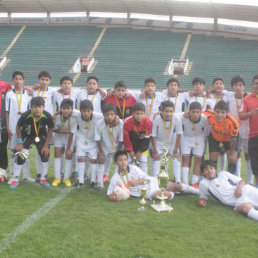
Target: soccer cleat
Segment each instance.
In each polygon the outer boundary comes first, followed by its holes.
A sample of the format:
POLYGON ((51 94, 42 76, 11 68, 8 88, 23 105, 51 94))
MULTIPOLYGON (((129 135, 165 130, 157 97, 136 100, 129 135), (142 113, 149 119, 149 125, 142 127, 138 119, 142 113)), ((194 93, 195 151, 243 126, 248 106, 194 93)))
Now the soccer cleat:
POLYGON ((85 186, 83 183, 80 183, 78 182, 74 184, 73 187, 76 188, 81 188, 85 186))
POLYGON ((25 178, 24 176, 23 181, 31 182, 35 182, 36 180, 30 176, 26 177, 25 178))
POLYGON ((90 184, 90 188, 91 190, 95 190, 96 188, 95 189, 96 183, 97 182, 91 182, 90 184))
POLYGON ((40 180, 40 183, 42 186, 47 188, 51 186, 50 185, 47 181, 48 180, 43 179, 45 180, 40 180))
POLYGON ((19 184, 19 182, 15 180, 10 184, 10 187, 8 188, 12 189, 16 189, 19 184))
POLYGON ((109 177, 105 174, 104 173, 103 180, 104 183, 109 181, 109 177))
POLYGON ((8 183, 9 185, 13 183, 12 182, 16 179, 12 177, 11 176, 8 180, 8 183))
POLYGON ((41 174, 37 174, 36 181, 39 182, 40 182, 41 178, 41 174))
POLYGON ((100 191, 104 189, 104 185, 100 183, 96 183, 98 184, 95 184, 95 189, 100 191))
POLYGON ((199 190, 200 189, 198 184, 192 184, 191 186, 199 190))
POLYGON ((63 179, 63 183, 64 183, 66 187, 70 187, 71 185, 71 183, 69 179, 63 179))
POLYGON ((57 187, 61 182, 62 181, 57 178, 56 177, 52 183, 52 186, 55 187, 57 187))
POLYGON ((76 181, 78 179, 79 175, 80 174, 76 171, 75 170, 72 174, 73 177, 76 181))
POLYGON ((84 181, 89 181, 90 179, 90 178, 86 173, 84 176, 84 181))

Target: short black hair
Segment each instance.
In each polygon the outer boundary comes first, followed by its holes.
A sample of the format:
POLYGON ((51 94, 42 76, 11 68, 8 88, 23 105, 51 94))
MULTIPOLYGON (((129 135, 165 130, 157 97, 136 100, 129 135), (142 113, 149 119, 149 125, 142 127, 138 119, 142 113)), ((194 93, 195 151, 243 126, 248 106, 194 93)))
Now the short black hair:
POLYGON ((89 80, 93 79, 94 80, 98 83, 98 78, 95 76, 90 76, 88 77, 86 82, 87 82, 88 84, 89 80))
POLYGON ((222 110, 226 110, 224 111, 229 112, 229 107, 228 103, 223 100, 219 100, 215 105, 214 110, 218 109, 222 110))
POLYGON ((14 79, 16 75, 20 75, 24 80, 25 78, 24 73, 21 71, 14 71, 12 75, 12 79, 14 79))
POLYGON ((214 83, 218 81, 222 81, 224 85, 224 81, 223 78, 219 77, 217 77, 213 79, 212 85, 214 85, 214 83))
POLYGON ((257 79, 258 79, 258 74, 256 74, 253 78, 252 83, 257 79))
POLYGON ((235 83, 239 83, 240 82, 244 85, 245 85, 245 81, 243 77, 241 75, 237 75, 233 77, 232 76, 231 83, 231 88, 235 83))
POLYGON ((33 97, 31 101, 31 107, 34 106, 38 107, 39 106, 45 106, 45 102, 44 98, 40 96, 35 96, 37 97, 33 97))
POLYGON ((91 101, 86 99, 87 100, 83 100, 80 104, 80 110, 84 110, 89 109, 93 110, 93 105, 91 101))
POLYGON ((199 102, 192 102, 189 107, 189 110, 198 109, 202 110, 202 106, 201 105, 199 102))
POLYGON ((49 72, 47 71, 41 71, 38 76, 38 80, 39 79, 42 77, 46 77, 50 79, 52 79, 52 78, 49 72))
POLYGON ((114 90, 115 89, 122 87, 126 89, 127 88, 125 82, 123 81, 117 81, 114 86, 114 90))
POLYGON ((68 99, 63 99, 61 103, 60 108, 73 108, 73 105, 74 103, 72 99, 66 98, 68 99))
POLYGON ((126 156, 128 159, 128 155, 127 151, 121 150, 119 151, 117 151, 114 156, 114 161, 116 162, 120 156, 126 156))
POLYGON ((115 105, 112 103, 107 103, 106 105, 105 103, 102 109, 103 114, 104 114, 108 112, 112 111, 116 114, 117 114, 117 110, 115 105))
POLYGON ((166 86, 167 84, 167 88, 169 84, 173 82, 177 83, 179 88, 180 86, 180 84, 178 79, 174 77, 173 77, 168 80, 166 86))
POLYGON ((200 77, 195 77, 194 79, 193 77, 192 84, 193 85, 196 83, 200 83, 205 85, 206 84, 204 79, 200 77))
POLYGON ((132 108, 132 112, 141 111, 145 112, 145 107, 143 103, 137 102, 136 102, 132 108))
POLYGON ((155 79, 151 78, 147 78, 146 80, 145 78, 144 85, 146 85, 148 83, 154 83, 156 86, 156 82, 155 79))
POLYGON ((204 171, 208 166, 215 167, 213 168, 217 169, 215 164, 216 163, 210 160, 204 160, 201 164, 201 166, 200 168, 202 175, 204 171))
POLYGON ((166 107, 172 107, 174 111, 174 103, 168 100, 167 101, 163 101, 160 106, 160 110, 163 111, 164 111, 166 107))
POLYGON ((60 86, 64 81, 69 80, 73 85, 73 79, 71 77, 67 76, 63 76, 60 80, 60 86))

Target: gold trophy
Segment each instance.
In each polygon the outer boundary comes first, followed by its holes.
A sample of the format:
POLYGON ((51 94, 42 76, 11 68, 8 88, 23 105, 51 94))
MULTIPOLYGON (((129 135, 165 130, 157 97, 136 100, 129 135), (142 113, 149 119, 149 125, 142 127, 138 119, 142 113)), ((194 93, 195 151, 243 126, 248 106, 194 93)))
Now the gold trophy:
POLYGON ((156 197, 160 200, 161 200, 159 204, 153 204, 150 206, 158 212, 165 211, 171 212, 173 209, 171 206, 167 205, 165 200, 169 198, 164 195, 165 189, 169 180, 169 177, 166 172, 166 168, 168 160, 167 153, 168 155, 168 151, 166 147, 164 147, 164 153, 161 158, 160 172, 158 176, 158 182, 162 192, 161 191, 161 196, 156 197))
POLYGON ((144 185, 141 189, 140 187, 141 195, 142 198, 140 202, 138 202, 142 205, 139 209, 138 207, 138 211, 144 211, 146 210, 145 206, 146 202, 145 197, 146 197, 147 189, 144 185))

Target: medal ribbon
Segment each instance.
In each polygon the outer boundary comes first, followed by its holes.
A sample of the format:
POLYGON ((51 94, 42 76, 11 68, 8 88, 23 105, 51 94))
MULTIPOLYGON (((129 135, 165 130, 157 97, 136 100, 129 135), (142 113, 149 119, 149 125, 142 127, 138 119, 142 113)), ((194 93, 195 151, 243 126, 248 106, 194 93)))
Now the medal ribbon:
POLYGON ((116 99, 117 104, 120 112, 122 116, 122 119, 124 119, 125 107, 125 99, 124 97, 123 105, 123 109, 122 111, 118 100, 117 97, 115 97, 116 99))
POLYGON ((21 108, 22 98, 23 93, 22 95, 23 91, 22 93, 23 90, 21 88, 20 93, 20 99, 18 98, 18 94, 15 89, 15 92, 16 96, 19 110, 19 112, 21 112, 21 108))
POLYGON ((236 101, 236 105, 237 111, 239 114, 239 110, 243 103, 243 98, 244 94, 242 94, 241 100, 241 104, 239 107, 238 100, 235 96, 236 101))
POLYGON ((128 177, 128 173, 126 170, 126 176, 127 184, 125 181, 123 177, 121 172, 120 171, 120 176, 123 182, 124 186, 128 188, 129 190, 129 182, 128 177))
POLYGON ((91 120, 90 119, 87 126, 86 137, 87 139, 88 137, 88 135, 90 127, 91 120))
POLYGON ((36 136, 38 137, 40 126, 40 121, 38 120, 40 120, 41 117, 38 119, 37 120, 33 117, 34 128, 36 136), (37 127, 36 122, 39 121, 39 123, 38 128, 37 127))
MULTIPOLYGON (((134 117, 132 121, 134 125, 134 127, 136 132, 139 137, 140 139, 141 137, 136 126, 134 122, 134 117)), ((146 129, 146 134, 148 134, 147 127, 146 129)))
MULTIPOLYGON (((177 102, 178 94, 176 94, 176 96, 174 104, 174 111, 176 108, 177 102)), ((174 102, 170 100, 170 96, 167 97, 169 97, 169 101, 174 102)))
POLYGON ((226 120, 225 118, 224 123, 222 130, 219 134, 221 139, 221 142, 223 142, 222 137, 223 139, 223 135, 225 131, 226 120))
POLYGON ((154 96, 153 94, 150 108, 149 110, 148 100, 147 102, 147 97, 145 97, 146 103, 147 112, 148 118, 150 116, 152 109, 154 100, 154 96))
MULTIPOLYGON (((93 103, 94 99, 96 95, 95 93, 90 101, 93 103)), ((86 99, 88 100, 88 93, 87 91, 86 99)))
POLYGON ((169 133, 168 135, 166 124, 164 118, 163 119, 163 125, 165 130, 167 141, 168 144, 169 142, 169 137, 171 132, 172 126, 172 118, 170 121, 169 133))
MULTIPOLYGON (((63 116, 63 113, 61 117, 62 126, 64 127, 65 120, 63 116)), ((68 118, 68 126, 70 129, 70 115, 68 118)))
MULTIPOLYGON (((205 96, 203 97, 204 99, 202 107, 202 109, 205 105, 206 101, 206 97, 205 96)), ((195 101, 198 102, 197 97, 196 95, 195 97, 195 101)))
MULTIPOLYGON (((45 88, 41 96, 41 97, 45 97, 44 96, 46 89, 47 88, 45 88)), ((40 96, 40 87, 38 90, 38 94, 36 95, 40 96)))
MULTIPOLYGON (((71 92, 69 92, 69 99, 71 99, 71 92)), ((64 100, 64 93, 62 93, 62 96, 64 100)))
POLYGON ((113 126, 113 130, 109 128, 111 127, 109 125, 107 126, 108 128, 108 133, 110 141, 112 145, 113 148, 114 145, 114 128, 113 126))
MULTIPOLYGON (((218 101, 218 99, 216 93, 214 93, 215 98, 216 100, 216 104, 218 101)), ((223 100, 223 95, 222 93, 220 100, 223 100)))

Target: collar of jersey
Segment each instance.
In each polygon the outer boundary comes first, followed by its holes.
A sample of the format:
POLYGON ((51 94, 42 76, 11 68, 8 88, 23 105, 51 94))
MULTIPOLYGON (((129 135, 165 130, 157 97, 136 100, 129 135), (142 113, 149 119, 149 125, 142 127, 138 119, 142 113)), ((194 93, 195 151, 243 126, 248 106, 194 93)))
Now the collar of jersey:
MULTIPOLYGON (((92 120, 93 116, 93 114, 92 112, 90 119, 88 120, 92 120)), ((82 120, 86 122, 89 122, 85 120, 82 116, 81 114, 81 116, 82 120)))
MULTIPOLYGON (((36 122, 40 120, 42 118, 47 118, 45 114, 43 112, 40 117, 34 120, 36 121, 36 122)), ((33 118, 33 116, 32 112, 26 117, 29 118, 33 118)))

